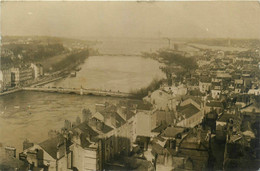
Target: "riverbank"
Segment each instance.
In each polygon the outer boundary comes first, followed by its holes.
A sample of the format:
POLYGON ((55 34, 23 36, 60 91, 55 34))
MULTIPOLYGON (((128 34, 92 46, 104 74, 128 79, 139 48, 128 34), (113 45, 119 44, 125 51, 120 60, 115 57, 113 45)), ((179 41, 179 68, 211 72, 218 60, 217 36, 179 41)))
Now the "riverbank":
POLYGON ((151 92, 152 92, 160 88, 161 84, 163 83, 164 79, 155 79, 146 87, 145 87, 135 90, 131 90, 130 93, 134 95, 132 96, 138 99, 141 99, 148 95, 150 91, 151 92))
POLYGON ((3 92, 0 93, 0 96, 11 94, 16 92, 24 90, 24 87, 31 87, 42 85, 47 84, 51 82, 54 82, 63 78, 67 76, 65 75, 61 76, 57 76, 59 77, 56 76, 55 78, 52 78, 52 76, 49 76, 49 79, 47 78, 46 77, 41 79, 42 80, 39 80, 36 82, 31 83, 23 86, 23 87, 15 87, 7 91, 3 92))
POLYGON ((15 88, 15 89, 8 91, 0 93, 0 96, 11 94, 19 91, 22 91, 22 88, 15 88))

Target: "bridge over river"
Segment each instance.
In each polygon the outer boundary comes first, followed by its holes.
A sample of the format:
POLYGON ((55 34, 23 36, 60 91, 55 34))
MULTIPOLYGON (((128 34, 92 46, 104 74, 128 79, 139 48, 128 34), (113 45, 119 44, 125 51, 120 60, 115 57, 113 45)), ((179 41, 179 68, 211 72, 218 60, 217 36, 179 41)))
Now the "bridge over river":
POLYGON ((72 93, 73 94, 86 95, 103 96, 119 97, 124 98, 134 98, 134 94, 117 91, 118 92, 114 91, 100 90, 94 89, 76 88, 64 88, 58 87, 60 88, 50 87, 24 87, 26 88, 22 88, 22 90, 29 91, 33 91, 50 92, 63 93, 68 94, 72 93))

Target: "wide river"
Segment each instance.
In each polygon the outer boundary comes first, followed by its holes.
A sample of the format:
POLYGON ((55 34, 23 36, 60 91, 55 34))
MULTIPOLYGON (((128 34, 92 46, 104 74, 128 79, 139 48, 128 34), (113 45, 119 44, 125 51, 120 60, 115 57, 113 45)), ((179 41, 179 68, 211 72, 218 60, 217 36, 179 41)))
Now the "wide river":
MULTIPOLYGON (((65 118, 74 122, 77 116, 81 116, 81 112, 83 108, 88 108, 93 111, 96 103, 102 103, 106 101, 113 103, 117 103, 120 99, 118 98, 87 96, 83 96, 68 94, 45 93, 39 92, 27 92, 23 91, 4 96, 0 96, 0 142, 4 146, 8 145, 16 147, 19 153, 22 149, 22 143, 26 138, 35 143, 41 142, 47 138, 49 130, 58 130, 63 126, 65 118)), ((155 78, 161 78, 165 75, 159 69, 160 64, 156 61, 150 59, 146 59, 137 55, 135 56, 94 56, 87 58, 81 66, 81 70, 78 72, 76 77, 69 77, 44 86, 66 87, 77 88, 79 87, 90 88, 128 92, 133 89, 138 89, 147 86, 155 78)), ((133 53, 136 53, 140 47, 142 43, 137 44, 133 43, 133 53)), ((116 50, 110 52, 120 54, 124 50, 120 49, 120 51, 116 50)), ((161 46, 162 45, 158 43, 153 44, 153 49, 157 44, 161 46)), ((126 43, 129 54, 129 43, 126 43)), ((108 46, 107 51, 112 47, 108 46)), ((106 49, 101 49, 105 52, 106 52, 106 49)), ((143 43, 147 46, 146 42, 143 43)))
POLYGON ((94 111, 96 103, 102 103, 106 101, 113 103, 118 102, 119 98, 112 98, 89 96, 82 96, 70 94, 57 94, 53 93, 33 92, 24 92, 19 92, 0 97, 0 107, 1 111, 0 124, 0 141, 4 146, 7 145, 16 147, 18 151, 22 151, 22 143, 26 138, 33 142, 38 143, 48 138, 48 131, 52 129, 53 130, 59 130, 64 124, 64 120, 67 119, 75 122, 76 117, 79 116, 81 117, 81 112, 83 108, 88 108, 92 111, 94 111))
POLYGON ((86 60, 84 64, 80 66, 81 70, 77 73, 76 77, 70 77, 60 80, 56 82, 45 85, 46 86, 54 87, 75 88, 79 88, 81 87, 86 88, 106 90, 111 90, 115 91, 128 92, 132 90, 141 88, 146 86, 154 79, 158 78, 162 78, 163 74, 159 68, 160 64, 155 60, 143 58, 139 56, 91 56, 86 60))

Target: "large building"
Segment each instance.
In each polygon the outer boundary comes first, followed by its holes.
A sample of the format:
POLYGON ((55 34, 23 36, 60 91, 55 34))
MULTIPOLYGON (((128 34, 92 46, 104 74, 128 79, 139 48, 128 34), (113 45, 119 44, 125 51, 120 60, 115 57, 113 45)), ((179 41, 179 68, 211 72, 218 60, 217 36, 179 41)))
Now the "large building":
POLYGON ((149 113, 142 112, 138 112, 132 117, 128 120, 122 126, 115 129, 107 133, 100 136, 104 143, 103 147, 104 155, 104 163, 108 162, 116 156, 117 156, 123 153, 126 155, 132 150, 135 145, 136 144, 145 149, 146 149, 148 145, 148 141, 151 135, 151 121, 149 113))
POLYGON ((32 68, 22 67, 18 68, 12 68, 11 71, 11 82, 13 86, 23 85, 24 84, 28 83, 28 81, 32 80, 33 76, 33 72, 32 68))
POLYGON ((0 70, 0 91, 2 91, 6 89, 11 86, 11 73, 10 69, 6 69, 4 70, 0 70))
POLYGON ((41 64, 37 64, 31 63, 31 67, 33 70, 33 75, 34 79, 36 79, 40 77, 41 76, 43 76, 43 66, 41 64))

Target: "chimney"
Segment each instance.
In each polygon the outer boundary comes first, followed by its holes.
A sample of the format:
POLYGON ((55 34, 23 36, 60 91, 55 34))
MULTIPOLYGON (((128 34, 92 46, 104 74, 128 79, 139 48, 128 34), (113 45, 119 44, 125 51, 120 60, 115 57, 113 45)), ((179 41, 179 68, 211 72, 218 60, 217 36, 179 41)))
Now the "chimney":
POLYGON ((5 146, 5 150, 6 156, 12 157, 16 158, 16 148, 7 146, 6 148, 5 146))
POLYGON ((33 146, 35 144, 30 142, 29 141, 27 138, 23 143, 23 150, 25 150, 33 146))

